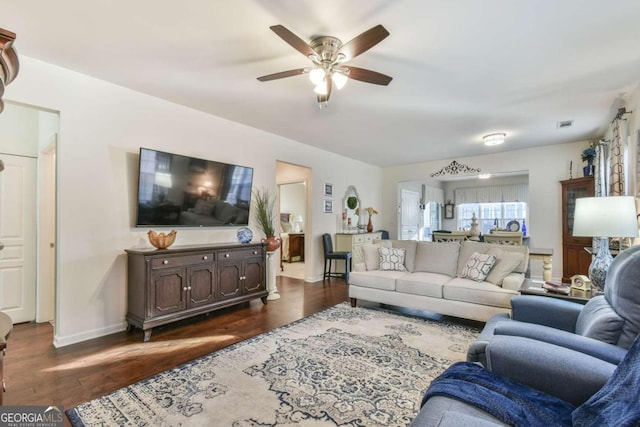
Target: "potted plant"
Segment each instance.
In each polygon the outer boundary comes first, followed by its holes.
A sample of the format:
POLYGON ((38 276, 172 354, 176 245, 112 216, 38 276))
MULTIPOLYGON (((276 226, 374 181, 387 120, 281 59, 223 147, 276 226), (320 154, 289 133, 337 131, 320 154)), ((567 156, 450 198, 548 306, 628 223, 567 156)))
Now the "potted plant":
POLYGON ((276 250, 280 247, 280 243, 275 236, 275 212, 274 214, 275 197, 271 195, 270 191, 267 189, 261 188, 263 189, 256 189, 253 194, 254 200, 253 205, 255 209, 254 211, 255 219, 258 224, 258 227, 262 230, 266 237, 264 241, 267 245, 267 251, 271 252, 276 250))

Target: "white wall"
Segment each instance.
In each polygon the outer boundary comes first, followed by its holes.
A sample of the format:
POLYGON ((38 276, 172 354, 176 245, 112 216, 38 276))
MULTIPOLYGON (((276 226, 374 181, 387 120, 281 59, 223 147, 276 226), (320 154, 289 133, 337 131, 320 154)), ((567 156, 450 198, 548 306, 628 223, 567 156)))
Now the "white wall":
POLYGON ((291 215, 290 221, 293 224, 299 214, 302 218, 302 222, 304 222, 306 208, 305 207, 305 201, 306 187, 305 183, 292 183, 288 184, 280 184, 280 213, 290 213, 291 215))
MULTIPOLYGON (((274 135, 155 98, 27 57, 22 56, 20 75, 6 90, 4 99, 46 108, 60 113, 60 133, 57 158, 58 172, 58 200, 57 315, 54 345, 61 346, 123 330, 126 311, 126 248, 148 246, 146 229, 134 228, 138 151, 140 146, 254 167, 254 185, 275 190, 276 159, 312 167, 312 199, 313 231, 312 265, 315 277, 321 277, 322 263, 320 236, 323 232, 335 232, 336 222, 333 215, 323 214, 323 182, 333 182, 338 195, 350 184, 356 185, 367 204, 380 205, 381 169, 274 135)), ((176 245, 236 241, 236 229, 179 230, 176 245)))
MULTIPOLYGON (((480 168, 483 173, 494 173, 529 170, 529 229, 533 230, 530 239, 530 248, 552 248, 554 252, 552 276, 557 279, 562 276, 561 215, 561 188, 559 181, 569 179, 569 164, 573 161, 575 179, 575 167, 581 163, 580 154, 589 143, 577 142, 567 144, 539 147, 493 154, 454 159, 473 168, 480 168)), ((448 165, 452 159, 385 168, 383 170, 383 203, 382 207, 385 212, 397 209, 397 183, 401 181, 430 181, 429 175, 448 165)), ((385 216, 385 227, 395 234, 397 227, 395 215, 385 216)))

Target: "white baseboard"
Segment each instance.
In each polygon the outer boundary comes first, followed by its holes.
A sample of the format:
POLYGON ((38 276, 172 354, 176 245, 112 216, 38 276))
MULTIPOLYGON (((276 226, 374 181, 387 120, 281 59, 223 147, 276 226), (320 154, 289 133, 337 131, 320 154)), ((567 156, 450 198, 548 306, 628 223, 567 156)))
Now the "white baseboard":
POLYGON ((126 330, 127 328, 127 322, 122 321, 122 323, 81 333, 65 336, 54 335, 53 346, 58 348, 74 344, 92 339, 101 337, 126 330))

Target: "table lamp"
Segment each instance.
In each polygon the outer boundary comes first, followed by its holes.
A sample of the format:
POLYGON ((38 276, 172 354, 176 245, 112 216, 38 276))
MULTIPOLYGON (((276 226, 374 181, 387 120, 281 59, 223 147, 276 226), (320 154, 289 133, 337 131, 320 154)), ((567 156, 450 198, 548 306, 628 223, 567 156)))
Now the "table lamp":
POLYGON ((589 267, 589 276, 594 286, 601 290, 604 289, 606 274, 613 259, 609 249, 609 237, 638 237, 638 226, 634 196, 610 196, 608 197, 586 197, 576 199, 573 227, 573 236, 598 237, 599 241, 597 245, 597 251, 589 267))
POLYGON ((299 214, 294 217, 294 232, 296 232, 298 233, 302 231, 303 217, 299 214))

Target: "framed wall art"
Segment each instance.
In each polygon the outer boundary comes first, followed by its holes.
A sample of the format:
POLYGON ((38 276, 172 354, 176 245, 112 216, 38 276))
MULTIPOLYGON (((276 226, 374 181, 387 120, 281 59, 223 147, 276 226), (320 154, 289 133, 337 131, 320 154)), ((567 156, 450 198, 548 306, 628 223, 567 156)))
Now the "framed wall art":
POLYGON ((324 202, 324 213, 332 213, 333 211, 333 201, 331 200, 325 199, 324 202))
POLYGON ((454 219, 454 211, 455 205, 450 201, 448 201, 444 206, 444 218, 447 219, 454 219))
POLYGON ((325 183, 324 186, 324 196, 327 197, 332 197, 333 195, 333 184, 329 183, 325 183))

